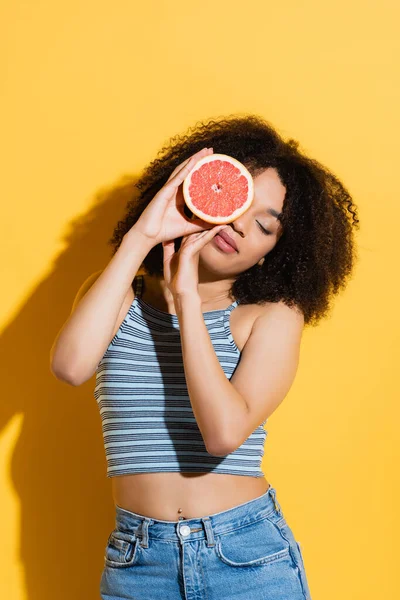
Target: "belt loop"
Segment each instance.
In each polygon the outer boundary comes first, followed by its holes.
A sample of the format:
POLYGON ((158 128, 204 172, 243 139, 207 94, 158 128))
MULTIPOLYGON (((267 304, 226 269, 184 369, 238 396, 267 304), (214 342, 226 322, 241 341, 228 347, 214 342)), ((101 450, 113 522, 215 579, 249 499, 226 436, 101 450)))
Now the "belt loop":
POLYGON ((201 519, 204 525, 206 534, 207 543, 207 547, 212 547, 216 545, 215 542, 214 534, 211 521, 209 517, 205 517, 201 519))
POLYGON ((271 485, 268 491, 269 491, 273 501, 274 502, 275 510, 281 515, 283 514, 279 503, 276 497, 276 490, 271 485))
POLYGON ((140 542, 141 547, 146 548, 148 548, 148 528, 154 521, 148 517, 144 517, 144 519, 142 522, 142 526, 141 530, 142 534, 142 538, 140 542))

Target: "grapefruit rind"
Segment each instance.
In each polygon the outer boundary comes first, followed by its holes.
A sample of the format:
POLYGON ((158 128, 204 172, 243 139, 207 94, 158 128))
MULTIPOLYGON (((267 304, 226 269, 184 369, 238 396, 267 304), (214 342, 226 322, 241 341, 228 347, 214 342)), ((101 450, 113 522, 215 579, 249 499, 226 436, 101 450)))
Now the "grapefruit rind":
POLYGON ((198 161, 190 172, 186 177, 183 183, 183 195, 186 204, 193 214, 204 221, 216 224, 230 223, 247 211, 253 201, 254 195, 254 185, 252 176, 245 166, 238 160, 228 155, 215 153, 204 157, 198 161), (248 192, 246 201, 239 207, 228 215, 214 216, 204 212, 193 204, 189 189, 191 184, 192 176, 200 167, 209 162, 213 162, 217 160, 221 160, 229 163, 236 167, 247 180, 248 192))

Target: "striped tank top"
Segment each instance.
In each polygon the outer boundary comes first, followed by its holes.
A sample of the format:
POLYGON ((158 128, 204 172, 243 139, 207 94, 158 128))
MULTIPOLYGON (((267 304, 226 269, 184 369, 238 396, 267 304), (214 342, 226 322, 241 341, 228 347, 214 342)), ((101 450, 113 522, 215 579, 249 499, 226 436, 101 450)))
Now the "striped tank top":
MULTIPOLYGON (((261 465, 267 432, 263 427, 267 419, 253 431, 243 444, 230 454, 219 456, 208 454, 191 406, 184 371, 178 316, 160 310, 142 300, 143 275, 137 275, 134 280, 135 297, 120 327, 111 341, 96 370, 96 381, 94 393, 100 412, 107 467, 107 477, 126 474, 152 472, 208 472, 259 477, 264 477, 261 465)), ((228 308, 204 312, 203 318, 216 354, 226 377, 230 379, 239 361, 241 352, 237 347, 232 336, 229 323, 230 313, 238 305, 236 300, 228 308)), ((207 378, 205 373, 204 381, 206 386, 207 378)))

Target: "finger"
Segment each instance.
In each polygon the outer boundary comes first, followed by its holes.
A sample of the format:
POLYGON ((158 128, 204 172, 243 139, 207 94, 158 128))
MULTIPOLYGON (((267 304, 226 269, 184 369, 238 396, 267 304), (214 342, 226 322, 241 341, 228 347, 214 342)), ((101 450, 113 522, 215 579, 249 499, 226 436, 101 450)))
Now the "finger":
POLYGON ((195 240, 199 239, 199 237, 205 234, 208 230, 206 231, 202 230, 202 231, 186 233, 186 234, 182 236, 182 238, 180 246, 180 251, 189 245, 192 245, 195 240))
POLYGON ((168 260, 172 257, 175 252, 175 247, 174 240, 170 240, 168 241, 163 241, 162 243, 164 260, 168 260))
POLYGON ((212 238, 213 237, 217 234, 223 229, 226 228, 226 224, 215 225, 212 229, 207 230, 203 232, 201 232, 205 235, 203 236, 208 238, 210 237, 212 238))
MULTIPOLYGON (((209 230, 203 231, 190 235, 190 238, 187 238, 188 242, 187 242, 186 246, 194 246, 195 248, 200 247, 208 242, 224 228, 227 226, 225 225, 218 225, 213 227, 213 228, 209 230)), ((183 246, 183 241, 181 246, 183 246)))
POLYGON ((165 281, 169 281, 171 277, 171 272, 170 263, 175 252, 174 240, 162 242, 163 252, 163 273, 165 281))
POLYGON ((177 181, 179 181, 178 185, 183 181, 194 165, 199 159, 208 154, 212 153, 212 149, 204 148, 196 153, 185 161, 174 170, 166 182, 173 182, 176 184, 177 181))
POLYGON ((167 182, 171 180, 175 175, 175 174, 179 172, 179 170, 185 166, 191 159, 191 157, 189 157, 189 158, 179 165, 173 170, 171 174, 167 180, 167 182))

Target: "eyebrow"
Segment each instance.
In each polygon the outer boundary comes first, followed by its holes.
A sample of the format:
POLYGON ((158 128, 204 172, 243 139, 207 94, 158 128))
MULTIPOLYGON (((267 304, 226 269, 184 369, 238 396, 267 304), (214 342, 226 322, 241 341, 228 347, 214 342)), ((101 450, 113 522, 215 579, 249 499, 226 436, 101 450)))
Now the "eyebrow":
POLYGON ((279 213, 274 209, 270 207, 269 207, 266 212, 273 216, 277 218, 277 220, 280 220, 283 214, 282 212, 279 213))

